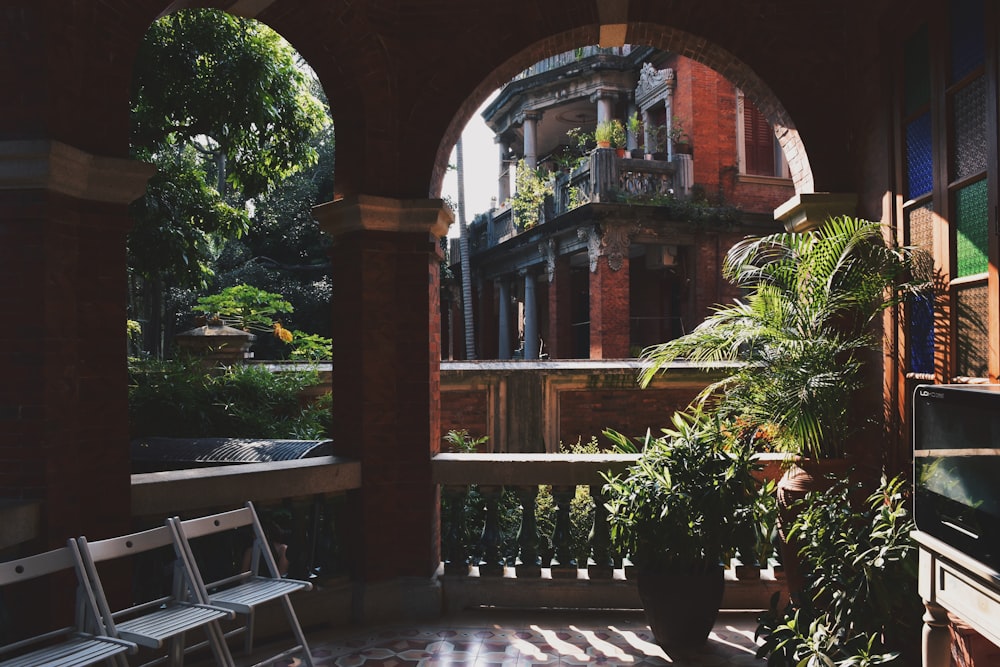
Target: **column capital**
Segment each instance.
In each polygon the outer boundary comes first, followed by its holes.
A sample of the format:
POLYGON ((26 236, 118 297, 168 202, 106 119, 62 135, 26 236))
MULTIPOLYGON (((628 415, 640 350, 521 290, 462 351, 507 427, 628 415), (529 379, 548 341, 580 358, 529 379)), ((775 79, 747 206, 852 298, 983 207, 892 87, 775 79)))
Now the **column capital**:
POLYGON ((844 215, 855 215, 858 199, 857 195, 852 193, 798 193, 774 210, 775 219, 783 222, 787 231, 794 232, 807 231, 823 224, 829 216, 844 215))
POLYGON ((148 181, 157 171, 153 165, 133 160, 94 155, 60 142, 48 140, 13 140, 0 142, 0 190, 43 189, 83 200, 117 204, 128 204, 144 194, 148 181))
POLYGON ((313 207, 313 217, 319 222, 321 229, 334 238, 356 231, 382 231, 406 233, 427 233, 439 238, 445 236, 454 219, 454 215, 441 199, 397 199, 360 194, 342 198, 313 207))

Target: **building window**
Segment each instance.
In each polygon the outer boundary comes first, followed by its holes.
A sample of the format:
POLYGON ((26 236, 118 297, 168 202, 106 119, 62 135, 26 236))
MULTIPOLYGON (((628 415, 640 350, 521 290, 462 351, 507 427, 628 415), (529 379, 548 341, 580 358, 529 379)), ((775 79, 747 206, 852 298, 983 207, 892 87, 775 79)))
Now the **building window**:
POLYGON ((899 50, 896 116, 898 155, 898 192, 903 194, 900 215, 900 241, 926 250, 926 259, 918 263, 917 273, 934 283, 934 289, 911 298, 905 313, 906 371, 910 377, 941 382, 965 381, 989 378, 996 382, 997 351, 988 344, 1000 335, 996 321, 998 287, 996 277, 990 277, 990 267, 998 264, 996 237, 989 229, 996 224, 996 145, 990 145, 988 128, 997 126, 995 85, 989 85, 987 61, 998 56, 987 53, 986 31, 996 29, 983 0, 960 0, 942 5, 940 14, 905 32, 899 50))
POLYGON ((738 161, 741 174, 760 176, 789 178, 790 174, 772 126, 765 117, 750 100, 746 99, 741 91, 737 91, 737 139, 738 161))

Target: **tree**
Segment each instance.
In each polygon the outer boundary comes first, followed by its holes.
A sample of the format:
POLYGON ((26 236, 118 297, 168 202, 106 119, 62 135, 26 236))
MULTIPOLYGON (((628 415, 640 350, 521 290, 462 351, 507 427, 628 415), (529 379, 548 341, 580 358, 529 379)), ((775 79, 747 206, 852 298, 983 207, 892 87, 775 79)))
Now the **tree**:
POLYGON ((317 86, 291 46, 263 24, 212 10, 189 10, 166 15, 151 26, 137 56, 132 89, 132 151, 135 158, 156 163, 159 173, 149 184, 146 197, 133 206, 135 226, 129 240, 134 310, 143 310, 146 321, 146 350, 162 353, 162 336, 169 331, 172 318, 163 319, 166 296, 177 289, 204 288, 213 274, 212 264, 221 252, 224 239, 243 236, 251 221, 249 201, 268 196, 281 181, 317 161, 315 136, 331 123, 325 105, 316 93, 317 86))

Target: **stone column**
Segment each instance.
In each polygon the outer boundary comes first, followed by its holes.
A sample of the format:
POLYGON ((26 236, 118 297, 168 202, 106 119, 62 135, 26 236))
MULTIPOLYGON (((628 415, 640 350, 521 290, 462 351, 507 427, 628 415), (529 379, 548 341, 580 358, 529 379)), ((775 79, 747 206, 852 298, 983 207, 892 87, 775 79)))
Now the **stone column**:
POLYGON ((629 228, 625 226, 608 226, 599 237, 595 229, 588 230, 588 250, 590 257, 590 359, 613 359, 628 358, 630 338, 629 263, 628 253, 629 239, 629 228))
POLYGON ((483 280, 477 286, 477 292, 479 296, 479 306, 477 314, 480 325, 477 333, 479 337, 478 344, 479 355, 481 359, 498 359, 498 337, 499 331, 498 318, 496 310, 494 280, 483 280))
POLYGON ((641 115, 643 123, 643 144, 645 148, 645 154, 651 154, 656 152, 656 135, 655 130, 652 126, 652 117, 648 109, 643 109, 641 115))
POLYGON ((526 166, 531 169, 537 168, 537 124, 541 119, 543 113, 536 111, 529 111, 524 114, 523 128, 524 138, 524 161, 526 166))
POLYGON ((597 102, 597 124, 607 121, 614 119, 614 103, 616 99, 615 95, 603 92, 598 92, 590 99, 597 102))
POLYGON ((364 485, 348 497, 354 519, 350 544, 354 578, 362 585, 358 613, 365 618, 378 611, 379 604, 402 604, 404 614, 428 610, 438 603, 432 577, 439 564, 439 494, 431 477, 430 458, 440 450, 440 401, 439 238, 446 234, 453 215, 440 200, 402 200, 363 195, 356 195, 316 207, 313 211, 323 230, 335 239, 330 253, 333 267, 333 355, 337 362, 333 380, 335 422, 333 438, 339 453, 362 461, 364 485))
POLYGON ((572 358, 572 298, 570 264, 568 256, 552 257, 552 269, 548 273, 548 319, 547 350, 551 359, 562 358, 572 358))
POLYGON ((498 359, 504 360, 508 360, 512 358, 511 324, 511 311, 510 288, 509 282, 502 277, 498 282, 498 295, 499 305, 498 312, 498 359))
POLYGON ((529 271, 525 271, 524 278, 524 360, 537 360, 539 355, 539 338, 538 317, 534 275, 529 271))
POLYGON ((511 195, 510 175, 509 148, 508 142, 504 141, 497 137, 495 140, 499 147, 498 192, 498 203, 501 205, 509 199, 511 195))

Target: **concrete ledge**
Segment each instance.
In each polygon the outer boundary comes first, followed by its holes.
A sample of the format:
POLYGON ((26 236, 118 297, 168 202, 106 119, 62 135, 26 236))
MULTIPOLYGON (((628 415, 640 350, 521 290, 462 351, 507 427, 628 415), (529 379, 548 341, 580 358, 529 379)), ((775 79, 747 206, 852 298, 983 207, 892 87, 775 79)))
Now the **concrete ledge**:
POLYGON ((132 516, 170 515, 197 510, 204 514, 208 509, 241 506, 249 499, 255 501, 277 500, 321 494, 344 492, 361 486, 361 462, 334 456, 325 456, 299 460, 235 465, 139 474, 132 475, 132 516))
MULTIPOLYGON (((625 579, 618 570, 614 579, 602 580, 547 578, 529 579, 509 577, 489 577, 445 575, 441 577, 444 609, 446 613, 479 606, 512 607, 517 608, 642 609, 635 581, 625 579)), ((787 588, 783 579, 777 579, 768 571, 762 572, 759 579, 736 580, 732 570, 726 570, 727 580, 721 609, 729 610, 762 610, 768 608, 771 596, 776 592, 787 598, 787 588)))

